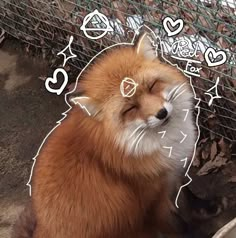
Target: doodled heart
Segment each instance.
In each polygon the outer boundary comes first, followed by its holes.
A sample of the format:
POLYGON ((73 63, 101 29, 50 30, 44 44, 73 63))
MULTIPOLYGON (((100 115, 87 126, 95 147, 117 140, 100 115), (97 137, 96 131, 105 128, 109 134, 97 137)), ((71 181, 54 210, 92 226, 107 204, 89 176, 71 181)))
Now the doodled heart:
POLYGON ((211 67, 217 66, 221 65, 225 63, 227 59, 226 53, 224 51, 220 50, 216 52, 217 51, 213 48, 209 47, 206 51, 205 50, 204 57, 206 61, 208 66, 211 67), (212 55, 212 58, 210 58, 210 55, 212 55))
POLYGON ((59 68, 55 70, 53 74, 53 78, 49 77, 45 80, 45 86, 48 91, 52 93, 57 93, 55 94, 60 95, 66 86, 68 82, 68 76, 67 72, 63 69, 61 68, 59 68), (64 77, 64 80, 60 88, 59 89, 55 89, 51 88, 49 84, 51 83, 54 84, 58 83, 58 78, 57 80, 58 73, 62 73, 64 77))
POLYGON ((167 33, 168 36, 172 36, 176 35, 182 31, 184 24, 183 20, 181 19, 174 20, 170 17, 166 17, 163 21, 163 25, 164 29, 167 33), (172 29, 169 28, 169 24, 170 25, 172 29))

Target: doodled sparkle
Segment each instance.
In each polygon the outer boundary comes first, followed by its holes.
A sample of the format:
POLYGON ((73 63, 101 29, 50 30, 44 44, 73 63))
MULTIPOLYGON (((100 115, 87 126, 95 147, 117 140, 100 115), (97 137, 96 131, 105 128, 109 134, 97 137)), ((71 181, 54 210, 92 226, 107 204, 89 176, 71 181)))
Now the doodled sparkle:
POLYGON ((219 82, 219 78, 218 76, 215 84, 215 85, 208 90, 203 94, 209 95, 211 97, 208 103, 209 106, 211 106, 213 102, 214 99, 220 98, 222 97, 218 95, 218 89, 217 87, 219 82), (210 92, 212 91, 214 91, 212 95, 210 92))
POLYGON ((77 55, 76 55, 72 52, 71 45, 73 41, 74 37, 73 39, 73 36, 70 36, 70 39, 68 45, 61 51, 56 55, 63 55, 64 59, 63 66, 64 67, 66 63, 69 59, 77 57, 77 55), (67 56, 65 52, 68 50, 70 54, 69 56, 67 56))
POLYGON ((188 158, 187 157, 179 161, 184 162, 183 168, 184 167, 185 168, 187 164, 188 158))

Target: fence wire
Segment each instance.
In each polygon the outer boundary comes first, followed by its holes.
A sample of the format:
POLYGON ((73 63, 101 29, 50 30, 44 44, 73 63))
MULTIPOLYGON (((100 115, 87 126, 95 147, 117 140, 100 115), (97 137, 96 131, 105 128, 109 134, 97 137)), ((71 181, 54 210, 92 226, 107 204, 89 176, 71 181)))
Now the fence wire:
MULTIPOLYGON (((209 46, 218 49, 223 49, 227 54, 227 61, 224 65, 209 68, 204 61, 203 52, 199 51, 198 54, 202 69, 200 73, 200 77, 191 77, 198 97, 202 99, 201 105, 200 124, 203 132, 210 136, 220 136, 232 141, 236 141, 236 22, 236 0, 138 0, 134 1, 130 0, 115 1, 103 0, 97 1, 91 0, 1 0, 0 5, 0 27, 11 35, 24 42, 40 49, 45 58, 47 54, 56 54, 67 45, 70 36, 73 35, 74 39, 72 46, 73 52, 79 56, 71 61, 71 65, 80 71, 88 62, 91 58, 104 48, 118 42, 130 42, 136 30, 144 24, 148 26, 160 35, 168 45, 173 38, 167 37, 162 24, 163 19, 167 16, 171 16, 173 19, 182 18, 185 23, 183 30, 177 37, 188 38, 193 45, 200 41, 201 48, 207 49, 209 46), (95 40, 88 39, 80 28, 83 23, 84 17, 96 9, 106 16, 113 31, 102 38, 95 40), (212 105, 208 107, 209 96, 203 94, 214 85, 217 77, 220 77, 220 82, 218 88, 220 99, 215 99, 212 105)), ((185 64, 181 62, 177 62, 184 70, 185 64)), ((95 31, 93 36, 97 36, 95 31)), ((173 63, 173 58, 169 58, 173 63)))

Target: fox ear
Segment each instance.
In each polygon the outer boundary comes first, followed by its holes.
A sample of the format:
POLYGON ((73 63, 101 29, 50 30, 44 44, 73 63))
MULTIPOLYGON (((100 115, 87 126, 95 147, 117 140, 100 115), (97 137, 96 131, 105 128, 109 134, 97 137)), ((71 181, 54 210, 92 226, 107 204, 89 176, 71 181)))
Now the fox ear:
POLYGON ((157 50, 158 46, 158 42, 156 42, 156 39, 150 34, 146 32, 144 32, 139 38, 136 44, 136 50, 137 54, 143 55, 146 59, 152 60, 156 59, 158 55, 157 50))
POLYGON ((98 111, 98 106, 97 104, 92 98, 83 96, 76 96, 78 97, 74 97, 70 98, 70 102, 72 102, 72 104, 80 106, 80 108, 84 111, 90 116, 94 116, 98 113, 99 109, 98 111))

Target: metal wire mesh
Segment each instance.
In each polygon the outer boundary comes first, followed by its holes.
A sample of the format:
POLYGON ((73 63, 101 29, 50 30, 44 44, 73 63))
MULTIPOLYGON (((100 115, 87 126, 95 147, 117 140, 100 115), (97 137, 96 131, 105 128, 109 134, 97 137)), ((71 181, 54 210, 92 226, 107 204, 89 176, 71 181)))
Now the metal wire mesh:
MULTIPOLYGON (((193 44, 198 41, 206 48, 210 46, 220 49, 224 49, 227 53, 228 61, 222 66, 209 68, 204 61, 203 54, 199 52, 199 58, 202 62, 201 77, 191 77, 198 97, 202 99, 201 105, 200 125, 204 133, 210 133, 211 136, 218 135, 232 141, 236 141, 236 29, 236 4, 235 0, 184 0, 138 0, 134 1, 130 0, 114 1, 103 0, 99 1, 91 0, 20 0, 1 0, 0 5, 0 26, 11 35, 19 39, 40 49, 44 55, 51 53, 56 54, 67 45, 69 36, 74 35, 74 41, 72 45, 73 51, 78 57, 71 61, 71 65, 77 69, 81 70, 95 54, 105 47, 118 42, 127 42, 131 41, 135 31, 143 24, 147 25, 159 34, 168 43, 169 38, 164 34, 162 22, 164 17, 169 16, 175 18, 182 18, 185 23, 184 29, 179 36, 185 36, 189 38, 193 44), (113 31, 97 41, 86 38, 80 28, 83 22, 84 17, 95 9, 107 16, 113 31), (210 108, 208 105, 209 97, 204 94, 209 88, 213 86, 217 77, 220 77, 220 82, 218 88, 221 98, 214 101, 210 108), (214 123, 209 123, 210 118, 214 119, 214 123)), ((178 63, 181 68, 186 66, 182 63, 178 63)))

